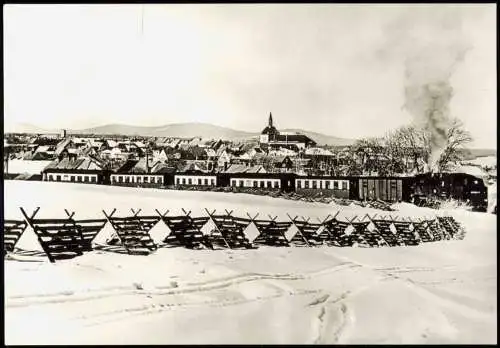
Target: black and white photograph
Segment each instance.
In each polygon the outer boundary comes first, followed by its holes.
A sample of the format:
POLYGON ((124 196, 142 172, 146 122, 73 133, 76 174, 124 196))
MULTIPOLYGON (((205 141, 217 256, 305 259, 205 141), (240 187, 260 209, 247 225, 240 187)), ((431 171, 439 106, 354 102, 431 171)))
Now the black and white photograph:
POLYGON ((3 5, 3 153, 4 337, 6 345, 335 344, 497 344, 497 3, 423 4, 250 3, 10 4, 3 5))

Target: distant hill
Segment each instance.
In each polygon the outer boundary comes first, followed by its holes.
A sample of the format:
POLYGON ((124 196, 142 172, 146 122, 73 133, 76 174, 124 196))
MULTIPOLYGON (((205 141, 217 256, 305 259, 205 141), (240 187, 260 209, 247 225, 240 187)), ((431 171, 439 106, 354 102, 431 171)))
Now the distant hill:
POLYGON ((46 134, 59 133, 60 131, 61 130, 48 129, 44 129, 34 125, 26 123, 20 123, 12 124, 4 123, 4 133, 17 133, 40 134, 46 134))
POLYGON ((70 132, 74 134, 96 134, 131 135, 136 135, 160 137, 178 137, 187 138, 196 137, 233 140, 249 138, 258 135, 255 133, 240 131, 204 123, 178 123, 161 126, 153 127, 128 126, 130 125, 113 124, 70 132))
MULTIPOLYGON (((204 123, 177 123, 168 125, 155 127, 144 127, 115 124, 108 125, 70 132, 74 134, 104 134, 137 135, 161 137, 182 137, 186 138, 195 137, 232 140, 240 140, 258 137, 260 133, 246 132, 204 123)), ((285 129, 286 132, 295 132, 304 134, 315 140, 320 145, 332 145, 343 146, 352 144, 355 140, 336 137, 298 129, 285 129)))

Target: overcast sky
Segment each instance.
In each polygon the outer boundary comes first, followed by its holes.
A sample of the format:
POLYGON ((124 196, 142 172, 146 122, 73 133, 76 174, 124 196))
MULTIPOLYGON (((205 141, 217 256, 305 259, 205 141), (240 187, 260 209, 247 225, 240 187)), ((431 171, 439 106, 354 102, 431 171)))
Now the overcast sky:
POLYGON ((4 6, 4 124, 29 123, 45 128, 82 128, 113 123, 147 126, 155 126, 179 122, 204 122, 246 131, 261 131, 271 110, 278 128, 299 128, 347 138, 383 135, 386 131, 411 121, 412 117, 404 108, 404 84, 407 50, 399 47, 424 45, 449 29, 448 20, 459 22, 453 28, 453 35, 471 46, 463 61, 457 65, 450 79, 455 93, 450 105, 452 114, 462 120, 475 139, 474 147, 496 148, 496 9, 495 5, 345 5, 338 4, 280 5, 255 4, 239 5, 10 5, 4 6), (422 38, 414 28, 426 29, 430 34, 422 38))

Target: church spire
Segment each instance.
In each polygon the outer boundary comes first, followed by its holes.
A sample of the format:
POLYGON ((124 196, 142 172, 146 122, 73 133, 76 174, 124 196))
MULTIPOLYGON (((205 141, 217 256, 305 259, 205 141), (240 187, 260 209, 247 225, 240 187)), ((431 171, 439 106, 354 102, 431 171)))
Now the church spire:
POLYGON ((273 125, 273 121, 272 114, 270 111, 269 118, 269 127, 271 127, 272 129, 273 125))

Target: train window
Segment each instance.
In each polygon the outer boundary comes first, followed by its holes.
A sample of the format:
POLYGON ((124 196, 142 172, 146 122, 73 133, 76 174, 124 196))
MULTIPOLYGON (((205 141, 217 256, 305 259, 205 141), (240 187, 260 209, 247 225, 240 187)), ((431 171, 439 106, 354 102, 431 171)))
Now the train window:
POLYGON ((181 183, 181 179, 179 178, 177 178, 177 185, 180 185, 181 183))
POLYGON ((137 176, 136 181, 138 182, 136 183, 141 183, 142 179, 141 176, 137 176))
POLYGON ((330 188, 330 183, 331 182, 327 181, 325 183, 325 188, 328 189, 330 188))
POLYGON ((118 182, 121 183, 123 182, 123 177, 121 176, 118 177, 118 182))
POLYGON ((208 186, 208 179, 204 179, 204 185, 208 186))
POLYGON ((346 181, 342 181, 342 190, 347 190, 348 184, 348 182, 346 181))
POLYGON ((197 183, 198 181, 198 185, 202 185, 202 179, 200 178, 198 178, 197 183))
POLYGON ((130 177, 129 176, 125 176, 125 183, 129 183, 130 181, 130 177))
POLYGON ((239 186, 242 187, 244 186, 244 181, 243 180, 239 180, 239 186))
POLYGON ((149 179, 146 175, 144 178, 144 183, 149 183, 149 179))
POLYGON ((182 178, 182 184, 185 185, 186 183, 186 179, 184 178, 182 178))
POLYGON ((162 177, 157 177, 157 183, 162 183, 163 179, 162 177))
POLYGON ((338 189, 339 187, 339 182, 338 181, 334 181, 333 183, 333 187, 334 189, 338 189))
POLYGON ((214 186, 215 186, 215 179, 211 179, 211 185, 214 186))
POLYGON ((84 182, 89 182, 89 177, 88 176, 84 176, 84 182))
POLYGON ((253 186, 255 189, 258 185, 257 181, 255 179, 253 182, 253 186))
POLYGON ((261 187, 259 188, 264 188, 265 181, 264 183, 264 181, 260 181, 259 186, 261 187))
POLYGON ((70 176, 70 181, 73 182, 75 181, 75 177, 74 176, 70 176))
POLYGON ((317 183, 314 179, 312 182, 312 188, 315 189, 317 188, 317 183))
POLYGON ((267 181, 267 188, 271 188, 272 186, 272 185, 271 181, 267 181))
POLYGON ((320 180, 319 183, 319 188, 322 189, 323 187, 323 181, 320 180))
POLYGON ((305 180, 305 186, 304 186, 306 189, 309 188, 309 181, 307 180, 305 180))
POLYGON ((299 188, 300 190, 301 186, 301 180, 297 180, 297 188, 299 188))
POLYGON ((116 177, 114 176, 111 177, 112 182, 116 182, 116 177))
POLYGON ((275 181, 274 184, 274 188, 279 188, 279 181, 275 181))
POLYGON ((98 180, 95 179, 98 179, 94 176, 91 177, 91 182, 94 183, 98 180))
POLYGON ((61 181, 61 176, 59 175, 56 176, 56 181, 61 181))
POLYGON ((192 185, 192 179, 190 178, 188 178, 188 185, 192 185))

